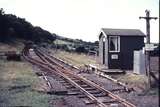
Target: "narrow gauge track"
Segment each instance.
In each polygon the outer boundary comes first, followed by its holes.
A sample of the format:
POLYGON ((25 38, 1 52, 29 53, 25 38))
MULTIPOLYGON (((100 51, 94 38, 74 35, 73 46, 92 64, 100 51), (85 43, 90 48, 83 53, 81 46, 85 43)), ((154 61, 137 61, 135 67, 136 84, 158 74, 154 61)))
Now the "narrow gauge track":
MULTIPOLYGON (((60 66, 65 68, 66 69, 68 70, 66 71, 72 72, 77 74, 78 72, 79 74, 80 69, 79 68, 74 66, 75 65, 71 65, 64 61, 60 59, 53 56, 54 55, 49 54, 48 50, 45 48, 38 48, 39 53, 38 51, 37 54, 41 57, 39 54, 40 51, 40 53, 43 52, 44 53, 58 63, 60 66)), ((128 92, 128 93, 132 91, 134 91, 133 87, 130 87, 123 83, 117 80, 112 78, 109 76, 107 76, 106 80, 109 80, 112 85, 109 87, 108 87, 111 92, 113 91, 118 92, 128 92)), ((97 84, 96 81, 95 83, 97 84)), ((94 82, 93 80, 92 82, 94 82)))
POLYGON ((75 90, 79 92, 79 93, 77 96, 80 98, 88 98, 90 104, 94 104, 98 106, 99 107, 109 107, 110 105, 110 104, 114 103, 118 104, 118 107, 136 107, 136 106, 114 94, 107 90, 92 82, 88 80, 87 79, 70 72, 62 65, 58 63, 52 58, 47 55, 44 54, 44 53, 37 49, 35 49, 36 54, 43 60, 41 61, 37 60, 28 55, 28 49, 24 49, 23 54, 24 58, 30 62, 39 66, 45 69, 49 72, 51 72, 55 75, 61 76, 62 80, 61 82, 67 84, 73 90, 75 90))

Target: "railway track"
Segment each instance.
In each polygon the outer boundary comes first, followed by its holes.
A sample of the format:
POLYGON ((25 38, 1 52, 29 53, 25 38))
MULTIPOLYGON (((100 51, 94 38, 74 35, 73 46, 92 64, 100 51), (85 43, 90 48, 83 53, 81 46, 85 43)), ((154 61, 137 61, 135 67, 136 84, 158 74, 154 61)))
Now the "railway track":
MULTIPOLYGON (((130 87, 126 85, 126 84, 119 81, 109 76, 110 75, 105 75, 104 74, 101 70, 101 72, 93 72, 96 74, 100 76, 101 76, 104 75, 103 78, 104 76, 106 79, 106 80, 110 81, 111 84, 109 88, 111 91, 115 91, 118 92, 116 91, 128 92, 128 93, 132 91, 134 91, 133 87, 130 87)), ((45 53, 45 54, 53 59, 55 60, 53 61, 56 61, 60 66, 65 67, 66 70, 67 68, 67 71, 72 72, 78 74, 76 73, 80 74, 78 73, 82 70, 80 69, 79 68, 64 61, 51 55, 51 53, 50 55, 48 51, 47 53, 48 50, 44 48, 39 48, 39 52, 41 52, 45 53)), ((99 70, 98 68, 97 70, 99 70)), ((92 82, 94 82, 93 80, 92 82)), ((37 53, 38 55, 38 52, 37 53)))
POLYGON ((85 101, 86 105, 91 105, 91 104, 97 107, 110 107, 114 105, 115 106, 116 104, 116 107, 137 107, 124 99, 120 98, 119 96, 114 94, 110 91, 105 89, 97 84, 75 73, 73 73, 69 67, 65 66, 55 58, 46 54, 39 49, 34 49, 36 54, 40 57, 41 60, 37 60, 37 59, 31 57, 27 48, 25 50, 24 48, 23 54, 24 58, 30 62, 44 69, 45 69, 46 72, 49 72, 58 77, 58 81, 64 85, 65 87, 71 91, 76 93, 75 95, 79 98, 85 101))

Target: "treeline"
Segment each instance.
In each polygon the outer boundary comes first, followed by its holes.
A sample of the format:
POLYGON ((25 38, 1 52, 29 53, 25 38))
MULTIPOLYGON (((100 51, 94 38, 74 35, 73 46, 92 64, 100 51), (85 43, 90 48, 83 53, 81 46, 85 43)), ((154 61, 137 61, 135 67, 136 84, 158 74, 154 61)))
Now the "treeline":
POLYGON ((53 33, 52 34, 49 32, 45 30, 40 27, 36 26, 34 26, 29 22, 27 21, 23 18, 17 17, 16 15, 10 14, 5 14, 4 10, 1 7, 0 12, 0 42, 14 42, 17 38, 20 39, 28 41, 31 41, 36 44, 40 44, 44 46, 45 47, 51 47, 53 48, 65 50, 65 51, 83 53, 87 53, 90 51, 98 51, 98 41, 94 42, 87 42, 80 39, 74 39, 63 37, 53 33), (59 40, 66 41, 66 44, 58 44, 54 43, 55 40, 59 40))
POLYGON ((51 43, 56 39, 56 35, 55 34, 51 34, 51 33, 45 30, 40 27, 34 26, 23 18, 17 17, 16 15, 10 14, 5 14, 4 10, 1 7, 0 12, 0 40, 1 42, 5 42, 12 41, 17 38, 31 41, 35 43, 43 43, 41 42, 51 43))

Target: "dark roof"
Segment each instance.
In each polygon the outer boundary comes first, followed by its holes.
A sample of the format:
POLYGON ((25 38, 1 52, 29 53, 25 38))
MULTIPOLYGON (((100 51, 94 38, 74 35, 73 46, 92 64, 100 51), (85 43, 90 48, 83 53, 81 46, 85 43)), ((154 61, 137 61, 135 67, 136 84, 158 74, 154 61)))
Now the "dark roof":
POLYGON ((145 36, 145 34, 141 31, 138 29, 116 29, 106 28, 102 28, 103 32, 107 35, 116 36, 145 36))

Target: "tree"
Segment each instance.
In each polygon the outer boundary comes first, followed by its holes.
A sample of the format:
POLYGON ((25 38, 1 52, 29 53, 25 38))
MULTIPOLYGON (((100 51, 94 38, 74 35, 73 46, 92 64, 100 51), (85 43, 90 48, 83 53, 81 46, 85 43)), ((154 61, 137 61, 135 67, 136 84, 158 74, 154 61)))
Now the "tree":
MULTIPOLYGON (((0 11, 0 38, 4 38, 3 39, 5 41, 6 40, 6 36, 5 36, 7 32, 8 28, 7 30, 8 26, 7 19, 6 20, 5 14, 3 8, 1 8, 0 11)), ((0 39, 1 41, 2 39, 0 39)))
POLYGON ((79 53, 87 53, 87 51, 84 46, 80 46, 78 47, 77 47, 75 51, 79 53))
POLYGON ((0 10, 0 15, 4 15, 4 11, 2 7, 0 10))
POLYGON ((3 9, 2 7, 0 10, 0 40, 6 41, 13 40, 15 39, 13 38, 18 38, 26 40, 30 40, 36 43, 47 42, 47 43, 51 43, 55 40, 56 36, 45 30, 39 27, 36 27, 32 26, 32 24, 24 19, 24 18, 17 17, 16 15, 10 14, 5 14, 4 10, 3 9))

